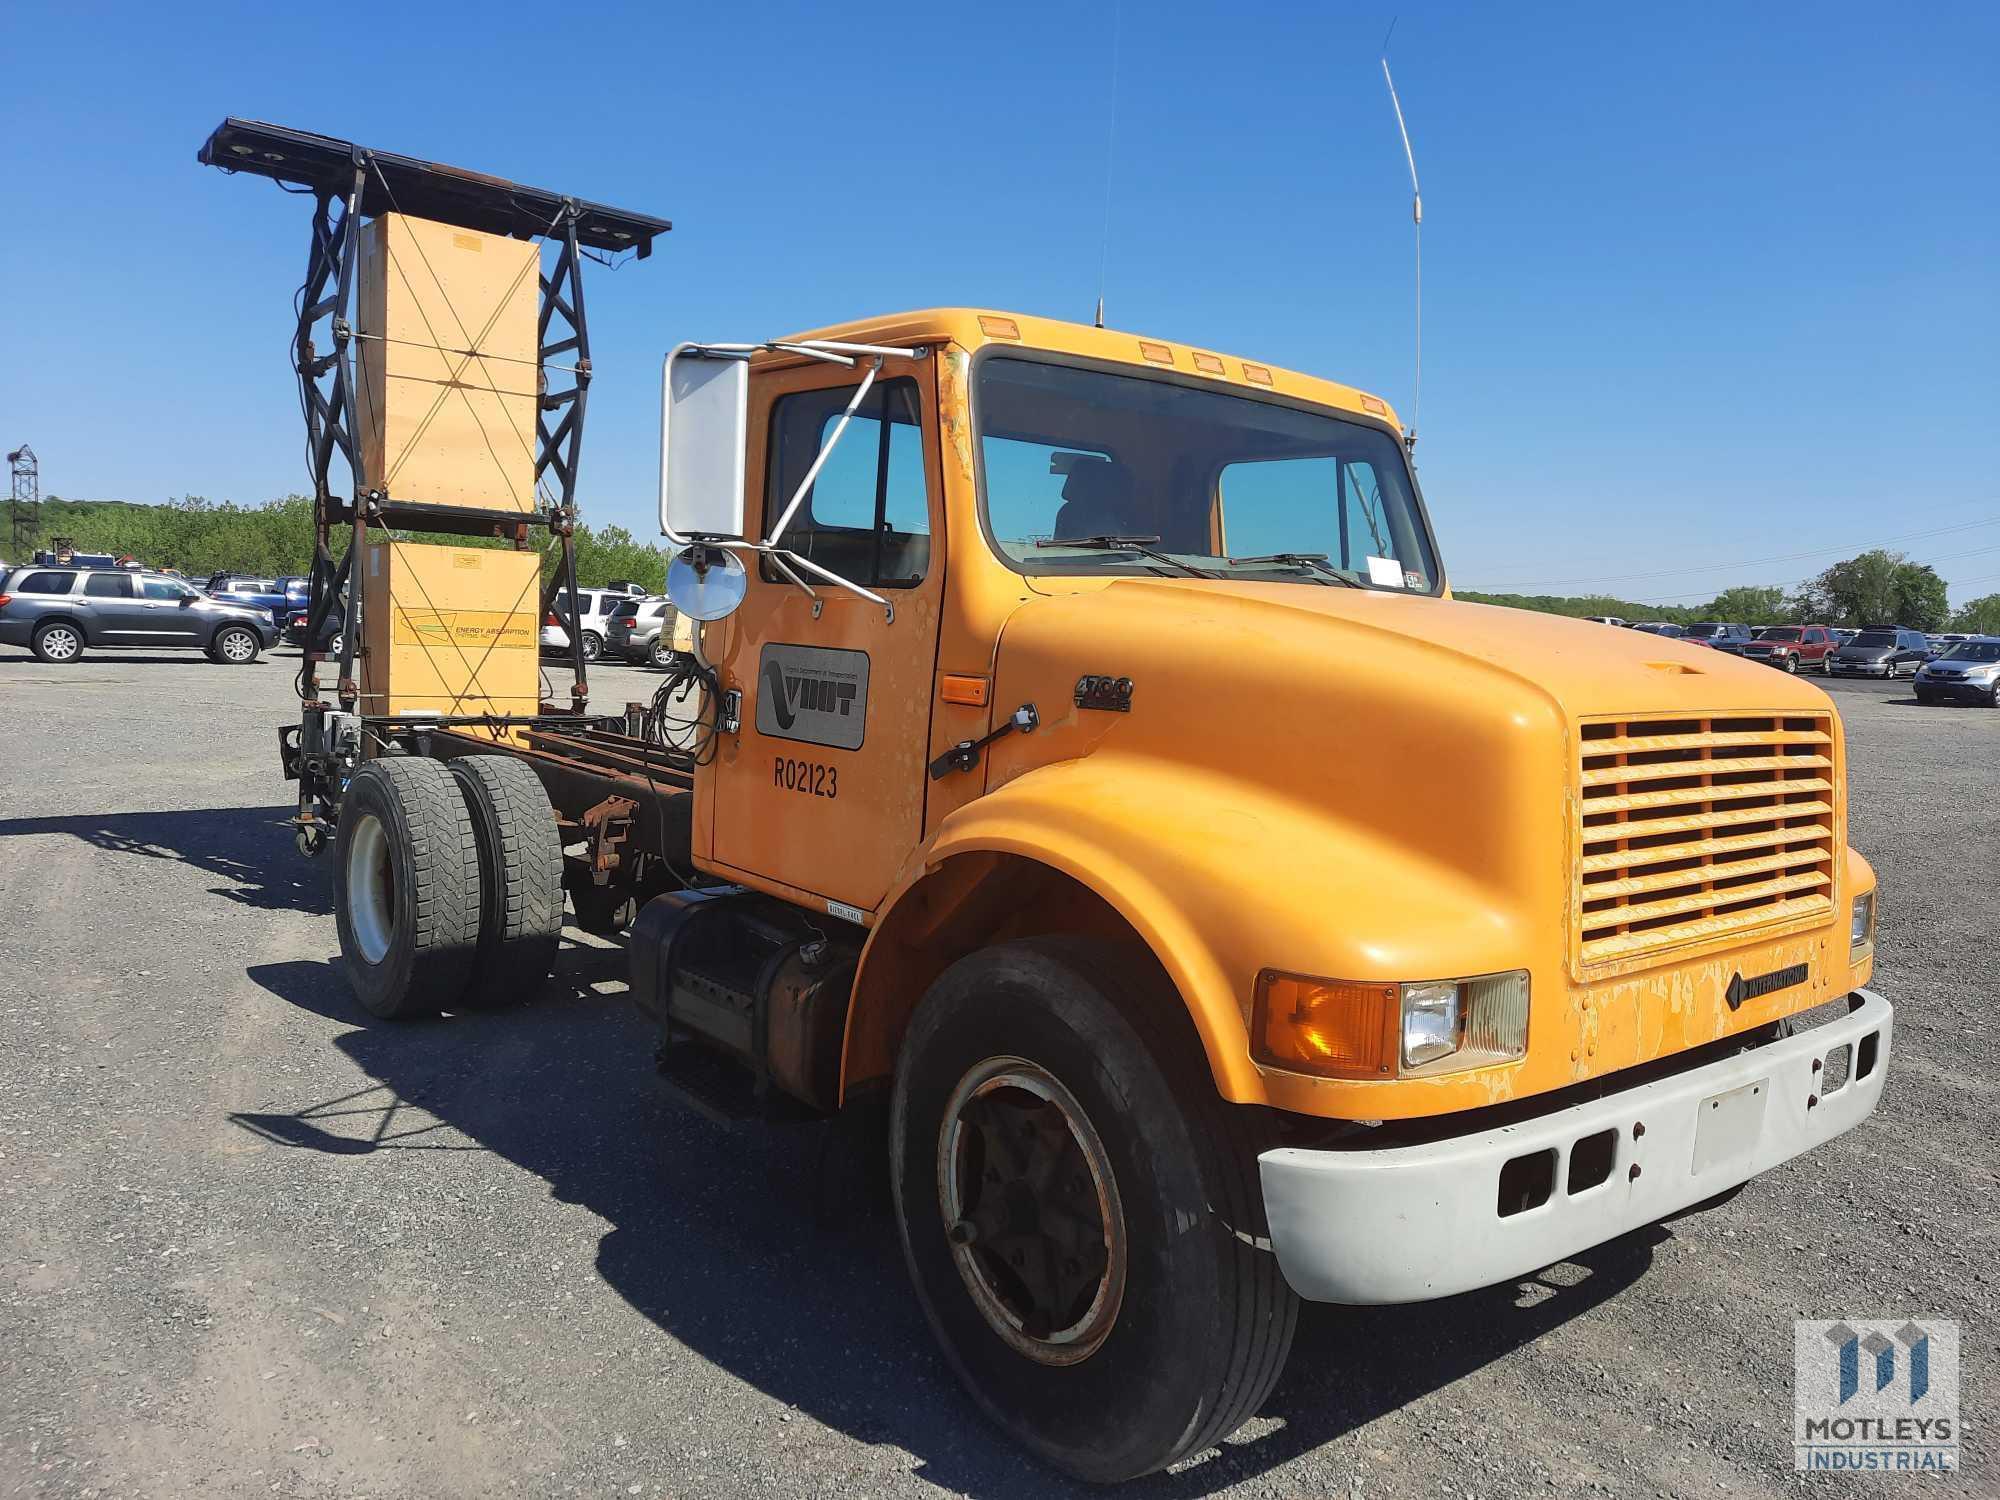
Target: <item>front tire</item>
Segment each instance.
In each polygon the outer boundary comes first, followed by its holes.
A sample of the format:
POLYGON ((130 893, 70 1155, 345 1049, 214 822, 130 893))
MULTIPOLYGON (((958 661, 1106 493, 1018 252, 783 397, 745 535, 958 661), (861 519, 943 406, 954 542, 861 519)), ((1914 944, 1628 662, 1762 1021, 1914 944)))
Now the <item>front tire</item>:
POLYGON ((920 1304, 949 1361, 979 1406, 1008 1433, 1056 1467, 1088 1481, 1113 1482, 1152 1472, 1222 1440, 1260 1406, 1281 1373, 1296 1323, 1297 1301, 1270 1253, 1256 1155, 1272 1142, 1268 1112, 1223 1103, 1166 975, 1142 948, 1093 940, 1046 937, 1002 945, 964 958, 936 981, 913 1018, 899 1057, 892 1109, 891 1162, 899 1229, 920 1304))
POLYGON ((664 630, 661 637, 656 637, 648 646, 648 662, 653 668, 664 669, 670 665, 673 653, 670 647, 666 646, 663 640, 664 630))
POLYGON ((255 631, 239 626, 228 626, 217 631, 210 645, 209 653, 211 660, 223 665, 245 665, 255 662, 261 650, 261 642, 255 631))
POLYGON ((83 654, 84 638, 80 628, 66 621, 45 623, 35 631, 31 640, 31 649, 36 657, 45 663, 66 664, 75 661, 83 654))
POLYGON ((407 1019, 459 1004, 470 977, 480 935, 481 879, 474 823, 456 779, 436 761, 415 756, 394 756, 369 760, 352 776, 341 804, 335 872, 335 911, 343 958, 356 996, 371 1014, 386 1019, 407 1019))
POLYGON ((1783 670, 1789 675, 1796 675, 1800 669, 1796 656, 1788 655, 1783 659, 1783 670))

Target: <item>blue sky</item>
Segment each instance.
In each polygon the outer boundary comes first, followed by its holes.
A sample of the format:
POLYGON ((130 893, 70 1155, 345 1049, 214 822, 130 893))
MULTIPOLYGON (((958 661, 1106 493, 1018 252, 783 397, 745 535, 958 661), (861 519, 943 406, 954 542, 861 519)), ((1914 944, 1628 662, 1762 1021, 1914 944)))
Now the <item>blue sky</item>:
MULTIPOLYGON (((1409 189, 1377 61, 1386 28, 1425 183, 1426 337, 1420 475, 1457 585, 1696 601, 1729 583, 1793 581, 1861 546, 1895 538, 1954 582, 1954 600, 2000 589, 2000 91, 2000 6, 1587 7, 1124 4, 1110 211, 1108 322, 1351 381, 1409 408, 1411 347, 1409 189)), ((75 497, 155 499, 185 491, 250 502, 303 487, 302 439, 284 346, 307 233, 304 205, 265 183, 197 167, 194 149, 225 113, 262 117, 665 215, 677 223, 654 257, 590 279, 596 367, 582 480, 586 516, 652 534, 659 354, 680 338, 751 338, 895 308, 966 302, 1087 320, 1097 291, 1111 93, 1113 4, 980 6, 602 5, 550 9, 354 5, 335 15, 270 7, 9 6, 0 141, 6 186, 0 444, 33 443, 49 491, 75 497), (574 86, 558 86, 555 45, 574 48, 574 86)))

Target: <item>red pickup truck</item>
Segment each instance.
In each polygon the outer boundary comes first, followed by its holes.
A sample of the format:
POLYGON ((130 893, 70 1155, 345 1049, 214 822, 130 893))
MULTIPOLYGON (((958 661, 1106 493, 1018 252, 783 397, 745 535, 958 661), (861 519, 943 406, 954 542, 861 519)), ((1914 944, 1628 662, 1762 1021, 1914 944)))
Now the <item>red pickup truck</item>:
POLYGON ((1765 626, 1751 640, 1722 648, 1750 660, 1761 661, 1790 673, 1806 669, 1825 671, 1826 657, 1839 644, 1831 628, 1821 625, 1765 626))

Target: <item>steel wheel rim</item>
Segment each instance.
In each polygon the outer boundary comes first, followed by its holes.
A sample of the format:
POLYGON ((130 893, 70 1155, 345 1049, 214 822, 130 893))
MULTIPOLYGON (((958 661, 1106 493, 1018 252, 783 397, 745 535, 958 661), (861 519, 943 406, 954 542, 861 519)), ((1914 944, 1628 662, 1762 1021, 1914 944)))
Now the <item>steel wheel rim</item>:
POLYGON ((1010 1347, 1041 1364, 1078 1364, 1100 1349, 1116 1321, 1127 1279, 1129 1249, 1117 1184, 1101 1139, 1071 1092, 1037 1063, 1003 1055, 981 1062, 964 1075, 948 1100, 941 1122, 936 1170, 945 1235, 961 1278, 987 1325, 1010 1347))
POLYGON ((358 949, 367 963, 378 964, 386 957, 393 934, 394 877, 389 855, 388 838, 379 818, 365 813, 346 829, 346 876, 350 925, 358 949))
POLYGON ((232 662, 242 662, 248 660, 254 648, 250 637, 243 631, 231 631, 225 633, 221 649, 224 656, 232 662))
POLYGON ((43 637, 44 650, 52 659, 67 660, 74 656, 79 648, 79 641, 75 632, 67 627, 58 626, 47 631, 43 637))

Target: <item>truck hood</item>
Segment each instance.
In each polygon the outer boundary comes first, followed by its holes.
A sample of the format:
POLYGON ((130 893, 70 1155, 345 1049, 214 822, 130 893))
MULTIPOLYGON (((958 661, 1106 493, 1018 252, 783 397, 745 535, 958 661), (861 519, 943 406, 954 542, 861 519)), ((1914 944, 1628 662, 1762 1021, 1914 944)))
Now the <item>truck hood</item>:
POLYGON ((1112 672, 1135 680, 1135 709, 1149 697, 1146 671, 1179 686, 1210 685, 1240 673, 1286 685, 1273 707, 1303 707, 1308 697, 1335 708, 1363 682, 1398 681, 1396 696, 1413 699, 1443 694, 1477 681, 1511 713, 1546 707, 1568 720, 1605 715, 1830 710, 1822 690, 1697 644, 1551 615, 1426 596, 1305 584, 1135 578, 1026 604, 1010 619, 1001 646, 1002 668, 1024 657, 1059 657, 1080 672, 1112 672))

